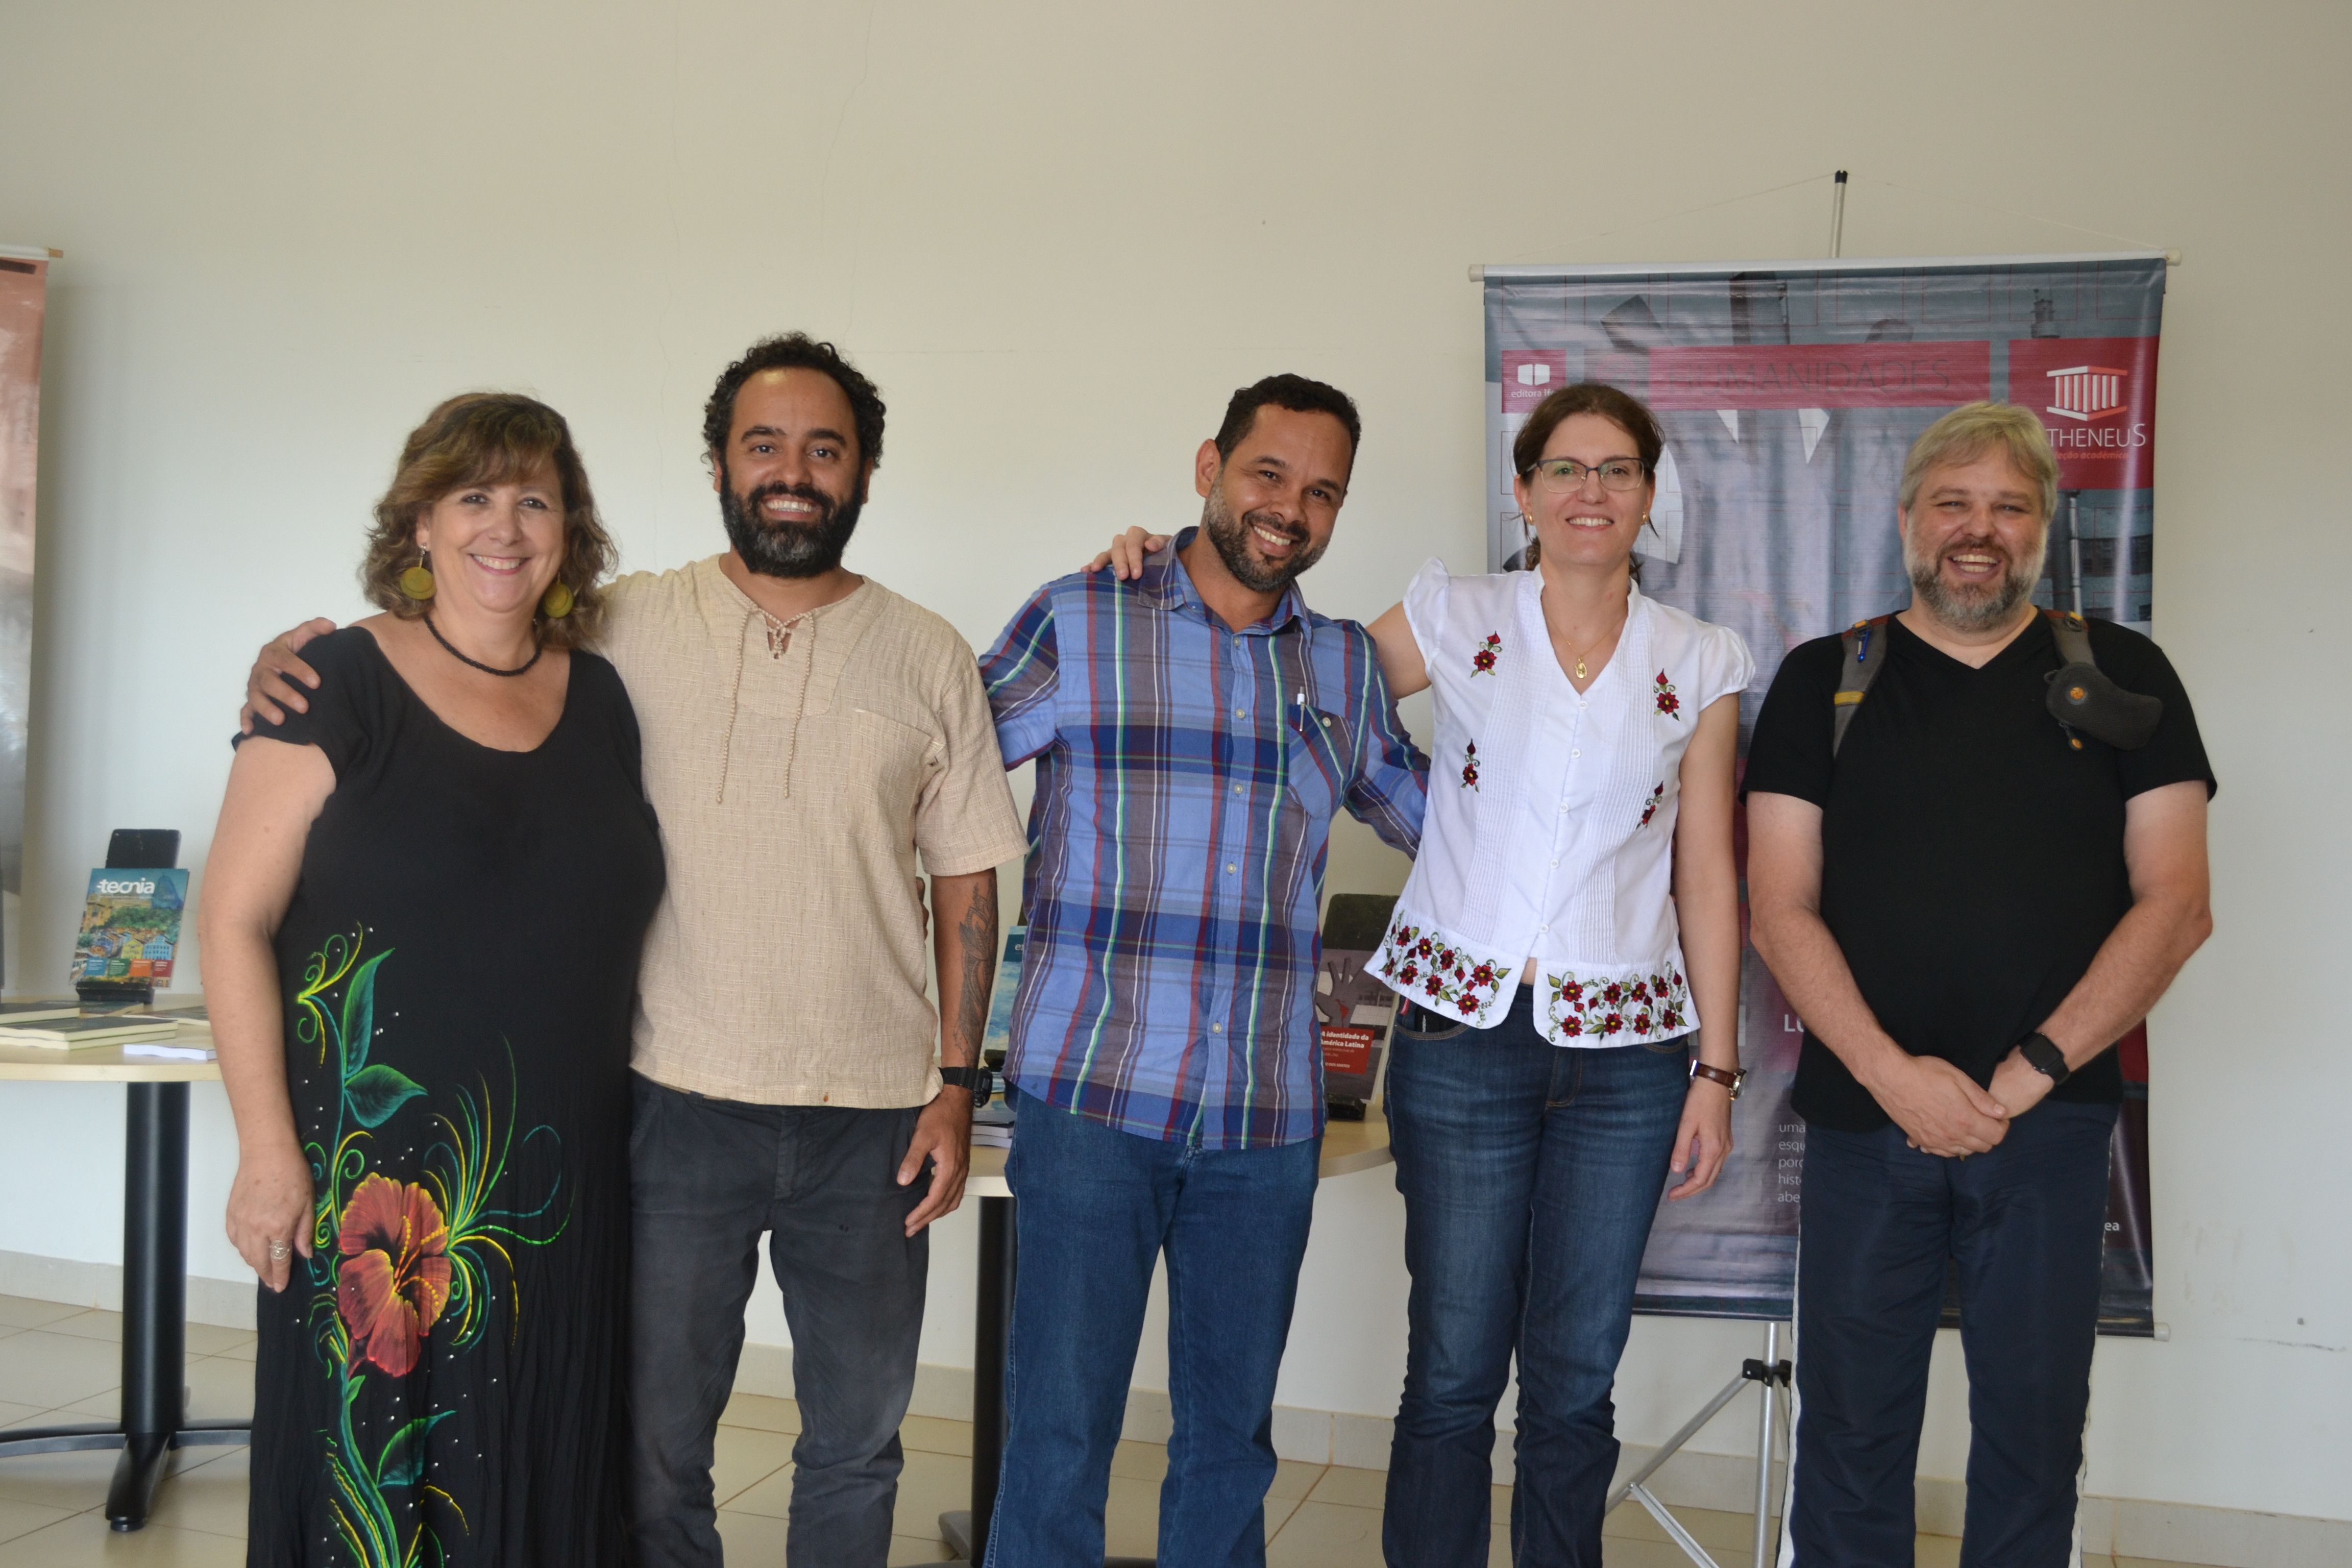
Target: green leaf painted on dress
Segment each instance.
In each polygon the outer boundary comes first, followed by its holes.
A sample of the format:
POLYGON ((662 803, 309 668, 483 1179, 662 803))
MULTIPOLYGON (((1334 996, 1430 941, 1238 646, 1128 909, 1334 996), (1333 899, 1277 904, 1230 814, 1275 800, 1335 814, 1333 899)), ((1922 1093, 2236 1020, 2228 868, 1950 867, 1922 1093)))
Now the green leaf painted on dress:
POLYGON ((363 1069, 373 1039, 373 996, 375 971, 394 951, 389 950, 362 963, 346 986, 342 1012, 342 1037, 344 1054, 344 1070, 347 1079, 363 1069))
POLYGON ((425 1438, 434 1426, 455 1413, 446 1411, 408 1421, 396 1431, 385 1446, 376 1467, 376 1484, 381 1488, 414 1486, 423 1474, 426 1460, 425 1438))
POLYGON ((406 1100, 425 1093, 421 1087, 393 1068, 382 1065, 364 1068, 347 1080, 344 1091, 355 1120, 364 1128, 374 1129, 385 1121, 406 1100))

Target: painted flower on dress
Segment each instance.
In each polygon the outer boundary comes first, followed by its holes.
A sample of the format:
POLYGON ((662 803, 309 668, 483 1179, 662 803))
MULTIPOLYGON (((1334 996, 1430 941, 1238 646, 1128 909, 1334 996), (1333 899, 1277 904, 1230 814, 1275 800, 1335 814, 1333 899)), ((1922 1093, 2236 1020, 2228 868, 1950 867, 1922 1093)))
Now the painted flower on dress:
POLYGON ((1630 1039, 1664 1039, 1687 1031, 1688 981, 1676 970, 1669 970, 1616 980, 1565 974, 1548 974, 1548 1016, 1561 1038, 1600 1037, 1606 1040, 1623 1034, 1630 1039))
POLYGON ((1472 656, 1473 676, 1494 673, 1503 644, 1498 633, 1490 632, 1482 644, 1475 649, 1472 656))
POLYGON ((1662 801, 1664 785, 1661 783, 1654 787, 1645 804, 1637 823, 1637 831, 1646 827, 1652 820, 1662 801))
POLYGON ((446 1251, 448 1234, 441 1211, 425 1187, 371 1173, 360 1184, 340 1218, 338 1242, 342 1259, 337 1280, 338 1307, 349 1331, 353 1357, 370 1361, 393 1375, 404 1375, 416 1366, 424 1339, 442 1312, 450 1293, 451 1266, 446 1251))
POLYGON ((1670 717, 1677 716, 1681 706, 1675 686, 1669 681, 1666 672, 1661 670, 1655 678, 1654 686, 1655 709, 1658 713, 1670 717))
POLYGON ((1462 787, 1475 790, 1479 788, 1479 768, 1475 742, 1465 743, 1465 761, 1461 772, 1462 787))

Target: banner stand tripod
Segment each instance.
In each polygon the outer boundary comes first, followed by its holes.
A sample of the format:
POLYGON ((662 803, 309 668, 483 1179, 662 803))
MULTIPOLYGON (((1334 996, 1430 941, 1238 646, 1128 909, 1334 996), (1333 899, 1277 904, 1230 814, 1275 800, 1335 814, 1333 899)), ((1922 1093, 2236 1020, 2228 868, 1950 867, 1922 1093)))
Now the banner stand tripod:
POLYGON ((1791 1363, 1779 1356, 1780 1323, 1767 1323, 1763 1358, 1744 1360, 1741 1371, 1638 1470, 1610 1495, 1605 1511, 1612 1511, 1630 1496, 1641 1504, 1698 1568, 1723 1568, 1645 1485, 1648 1479, 1723 1409, 1752 1384, 1762 1384, 1758 1433, 1758 1464, 1754 1517, 1754 1568, 1767 1568, 1773 1561, 1773 1521, 1780 1510, 1774 1508, 1771 1481, 1776 1415, 1784 1431, 1790 1422, 1783 1403, 1788 1397, 1791 1363))

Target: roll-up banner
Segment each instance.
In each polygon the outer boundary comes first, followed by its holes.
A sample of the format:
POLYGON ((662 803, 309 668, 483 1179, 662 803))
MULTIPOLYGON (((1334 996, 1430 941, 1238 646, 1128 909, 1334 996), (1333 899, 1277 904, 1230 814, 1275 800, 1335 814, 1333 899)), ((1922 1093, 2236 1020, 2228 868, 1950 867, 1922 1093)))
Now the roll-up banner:
MULTIPOLYGON (((1510 444, 1528 415, 1554 388, 1582 380, 1607 382, 1644 399, 1667 437, 1651 523, 1637 543, 1643 593, 1742 634, 1757 658, 1755 682, 1741 699, 1741 752, 1780 660, 1796 644, 1902 607, 1910 597, 1894 514, 1906 449, 1933 419, 1965 402, 1996 397, 2028 407, 2047 427, 2061 464, 2061 491, 2037 603, 2147 630, 2151 613, 2153 429, 2165 259, 2154 254, 1621 267, 1485 268, 1489 570, 1520 566, 1528 536, 1513 499, 1510 444)), ((1650 1312, 1784 1319, 1791 1312, 1804 1125, 1789 1106, 1802 1028, 1751 947, 1743 965, 1740 1050, 1748 1087, 1735 1109, 1735 1153, 1711 1192, 1660 1207, 1639 1282, 1638 1308, 1650 1312)), ((2137 1029, 2120 1046, 2127 1096, 2114 1143, 2101 1321, 2103 1332, 2153 1332, 2145 1034, 2137 1029)))
POLYGON ((0 245, 0 885, 9 900, 8 918, 13 921, 22 887, 36 511, 36 489, 40 371, 48 252, 0 245))

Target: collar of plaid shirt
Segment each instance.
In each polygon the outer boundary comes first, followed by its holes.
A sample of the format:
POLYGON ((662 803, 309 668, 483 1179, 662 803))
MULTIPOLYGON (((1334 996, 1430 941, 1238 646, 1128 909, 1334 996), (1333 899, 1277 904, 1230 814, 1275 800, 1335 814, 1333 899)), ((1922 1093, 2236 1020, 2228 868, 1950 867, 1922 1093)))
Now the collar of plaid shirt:
POLYGON ((1343 807, 1408 854, 1418 845, 1426 765, 1398 721, 1366 630, 1312 613, 1294 584, 1267 620, 1236 632, 1213 619, 1177 554, 1196 531, 1186 531, 1126 584, 1104 574, 1072 575, 1040 589, 982 661, 1007 765, 1036 758, 1026 900, 1029 932, 1006 1072, 1024 1092, 1131 1133, 1223 1149, 1270 1146, 1319 1135, 1324 1110, 1314 1006, 1320 899, 1331 816, 1343 807))

